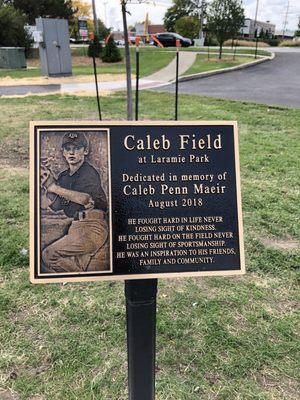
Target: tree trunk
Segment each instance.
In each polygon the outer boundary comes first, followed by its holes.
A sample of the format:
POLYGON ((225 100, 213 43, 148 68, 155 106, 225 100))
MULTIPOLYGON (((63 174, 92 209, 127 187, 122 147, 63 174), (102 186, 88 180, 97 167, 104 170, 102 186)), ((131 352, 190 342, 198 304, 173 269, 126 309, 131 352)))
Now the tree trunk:
POLYGON ((128 31, 127 27, 126 10, 126 1, 122 0, 121 3, 122 14, 123 22, 124 38, 125 44, 125 52, 126 70, 127 92, 127 119, 129 120, 133 120, 133 114, 132 93, 131 72, 130 52, 129 48, 128 31))
POLYGON ((98 37, 99 33, 99 29, 97 17, 95 5, 95 0, 92 0, 93 17, 94 25, 94 31, 97 35, 98 37))
POLYGON ((199 39, 202 40, 203 38, 203 31, 204 15, 204 0, 201 0, 200 10, 199 21, 200 22, 199 27, 199 39))

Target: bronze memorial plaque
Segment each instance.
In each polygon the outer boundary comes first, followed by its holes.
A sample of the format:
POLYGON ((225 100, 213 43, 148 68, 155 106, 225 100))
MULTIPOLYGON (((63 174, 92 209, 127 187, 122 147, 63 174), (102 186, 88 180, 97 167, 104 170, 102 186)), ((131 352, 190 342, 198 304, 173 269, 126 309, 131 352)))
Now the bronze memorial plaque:
POLYGON ((237 124, 231 121, 159 122, 112 122, 32 122, 30 134, 31 193, 31 244, 30 259, 31 281, 35 283, 130 279, 189 276, 236 275, 245 273, 242 221, 237 124))

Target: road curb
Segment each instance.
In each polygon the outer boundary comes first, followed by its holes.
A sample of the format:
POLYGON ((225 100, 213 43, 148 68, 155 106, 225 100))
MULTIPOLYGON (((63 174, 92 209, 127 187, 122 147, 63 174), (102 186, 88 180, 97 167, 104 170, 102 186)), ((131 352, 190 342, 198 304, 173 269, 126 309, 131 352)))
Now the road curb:
MULTIPOLYGON (((275 57, 275 53, 271 53, 271 56, 266 56, 262 58, 243 64, 236 66, 222 69, 205 72, 184 76, 179 77, 179 82, 189 81, 192 80, 204 78, 233 71, 245 69, 264 62, 273 60, 275 57)), ((175 82, 175 80, 173 80, 169 83, 171 83, 175 82)))

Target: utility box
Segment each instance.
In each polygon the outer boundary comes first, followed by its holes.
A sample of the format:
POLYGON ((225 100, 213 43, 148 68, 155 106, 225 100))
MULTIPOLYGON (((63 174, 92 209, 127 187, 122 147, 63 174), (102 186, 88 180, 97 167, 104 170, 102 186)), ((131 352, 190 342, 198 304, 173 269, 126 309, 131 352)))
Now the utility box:
POLYGON ((25 49, 26 48, 20 47, 0 47, 0 68, 11 69, 17 69, 26 68, 25 49))
POLYGON ((35 36, 35 40, 38 39, 41 66, 43 75, 52 76, 65 76, 72 75, 72 71, 71 54, 69 32, 67 20, 61 19, 37 18, 36 21, 37 32, 35 36))

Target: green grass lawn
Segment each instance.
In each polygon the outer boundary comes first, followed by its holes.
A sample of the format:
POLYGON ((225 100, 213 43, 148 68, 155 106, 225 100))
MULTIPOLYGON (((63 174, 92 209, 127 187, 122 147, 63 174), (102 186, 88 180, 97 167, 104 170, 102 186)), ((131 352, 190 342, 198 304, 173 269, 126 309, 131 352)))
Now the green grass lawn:
MULTIPOLYGON (((299 252, 295 248, 300 239, 299 208, 299 194, 300 110, 213 99, 195 96, 180 95, 179 118, 185 120, 237 120, 239 127, 242 190, 247 274, 242 277, 163 280, 159 282, 157 326, 157 400, 299 400, 299 369, 299 315, 296 308, 299 303, 299 252)), ((2 398, 12 392, 22 400, 127 400, 127 378, 124 295, 122 283, 52 284, 35 286, 29 283, 28 261, 28 125, 30 120, 51 120, 98 119, 95 98, 51 95, 13 99, 1 99, 0 153, 1 161, 0 184, 0 385, 3 389, 2 398)), ((171 94, 148 92, 141 92, 141 119, 172 119, 174 114, 174 98, 171 94)), ((126 119, 125 93, 118 93, 101 99, 104 119, 126 119)))
MULTIPOLYGON (((176 50, 175 48, 166 48, 162 49, 151 46, 147 46, 140 49, 140 75, 143 77, 150 75, 169 64, 175 56, 176 50)), ((41 72, 40 68, 31 68, 27 69, 17 70, 0 69, 0 78, 10 77, 14 79, 37 77, 41 77, 41 72)), ((97 60, 97 69, 99 74, 125 74, 125 60, 119 63, 101 63, 97 60)), ((73 65, 72 71, 74 76, 85 75, 93 75, 92 59, 90 57, 90 65, 73 65)), ((87 48, 76 48, 71 50, 73 55, 79 55, 83 56, 87 54, 87 48)), ((135 49, 131 46, 132 69, 132 73, 135 74, 135 49)), ((237 49, 235 54, 254 54, 254 50, 249 49, 237 49)), ((182 48, 181 51, 207 51, 207 47, 203 48, 182 48)), ((210 49, 212 59, 217 57, 215 53, 219 50, 215 47, 210 49)), ((233 50, 225 48, 223 53, 226 59, 226 54, 231 54, 233 50)), ((270 55, 270 53, 260 49, 257 54, 262 55, 270 55)), ((207 66, 207 70, 211 70, 211 64, 206 63, 200 68, 207 66)), ((198 55, 197 58, 202 59, 208 58, 206 55, 198 55)), ((124 57, 124 50, 123 48, 119 49, 124 57)), ((246 59, 238 58, 242 60, 239 62, 246 62, 246 59)), ((227 63, 224 59, 223 63, 227 63)))
MULTIPOLYGON (((140 50, 140 76, 146 76, 155 72, 169 64, 175 56, 175 52, 161 52, 158 50, 150 52, 143 49, 140 50)), ((0 69, 0 78, 8 76, 17 79, 42 76, 40 68, 29 68, 31 69, 14 70, 0 69)), ((100 63, 97 59, 97 72, 100 74, 125 74, 125 62, 123 58, 123 61, 118 63, 100 63)), ((90 75, 94 74, 92 58, 89 58, 90 62, 90 65, 73 65, 72 69, 73 75, 90 75)), ((135 50, 131 48, 132 66, 132 73, 135 74, 135 50)))
POLYGON ((235 57, 234 61, 232 56, 224 56, 220 61, 215 55, 211 55, 209 60, 207 55, 202 54, 198 54, 194 63, 183 75, 188 75, 220 69, 227 68, 243 64, 253 60, 253 57, 235 57))
MULTIPOLYGON (((141 51, 146 52, 146 51, 163 52, 167 51, 172 52, 176 51, 176 47, 171 47, 161 48, 151 45, 145 45, 147 46, 140 45, 141 51)), ((248 47, 236 47, 236 54, 250 54, 254 55, 256 50, 248 47)), ((83 56, 87 55, 87 47, 77 47, 72 49, 72 55, 78 55, 83 56)), ((195 47, 181 48, 180 51, 196 51, 207 52, 208 48, 206 45, 202 47, 195 47)), ((269 56, 271 55, 270 51, 258 48, 257 53, 259 55, 269 56)), ((234 48, 225 47, 222 52, 225 54, 232 53, 234 52, 234 48)), ((218 53, 220 47, 216 46, 210 46, 209 49, 212 52, 218 53)), ((120 48, 122 55, 124 55, 124 48, 120 48)), ((129 47, 133 53, 134 51, 134 46, 129 47)))
MULTIPOLYGON (((195 47, 191 46, 193 47, 181 47, 180 50, 181 51, 207 52, 208 50, 217 54, 218 54, 219 50, 219 46, 211 46, 195 47)), ((176 51, 176 47, 171 47, 161 48, 150 45, 143 46, 141 46, 142 51, 149 51, 172 52, 176 51)), ((254 49, 247 47, 237 47, 235 51, 236 51, 236 54, 244 54, 255 55, 255 49, 254 49)), ((271 55, 271 52, 267 50, 263 50, 258 48, 257 53, 258 55, 269 56, 271 55)), ((232 54, 234 51, 234 46, 233 48, 229 47, 225 47, 224 49, 223 47, 223 54, 232 54)), ((134 51, 133 47, 131 47, 131 51, 134 51)), ((123 49, 119 49, 123 52, 125 50, 123 49)))
MULTIPOLYGON (((219 54, 219 47, 217 46, 207 46, 203 47, 195 47, 181 48, 180 51, 187 51, 202 52, 206 53, 210 52, 212 54, 219 54)), ((255 49, 250 49, 246 47, 237 47, 236 50, 233 49, 235 48, 230 48, 226 47, 228 48, 223 48, 223 50, 222 54, 224 55, 229 54, 233 54, 234 52, 235 51, 237 55, 238 54, 244 54, 255 55, 255 49)), ((271 52, 266 50, 262 50, 258 49, 257 54, 259 55, 266 56, 270 56, 271 52)), ((174 48, 168 47, 170 48, 159 49, 162 51, 175 51, 175 48, 174 48)))

